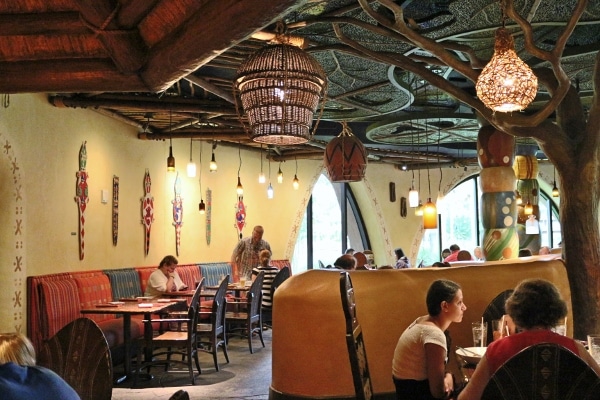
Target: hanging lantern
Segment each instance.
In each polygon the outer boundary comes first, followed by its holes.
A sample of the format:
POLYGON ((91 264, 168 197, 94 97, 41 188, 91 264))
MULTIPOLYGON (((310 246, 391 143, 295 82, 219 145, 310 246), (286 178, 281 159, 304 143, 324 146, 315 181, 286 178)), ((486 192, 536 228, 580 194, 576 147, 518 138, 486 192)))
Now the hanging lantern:
POLYGON ((431 198, 429 198, 423 207, 423 225, 424 229, 437 229, 437 222, 438 218, 436 205, 431 201, 431 198))
POLYGON ((529 67, 519 58, 514 49, 514 39, 507 29, 501 27, 496 31, 493 57, 482 71, 477 80, 476 87, 477 97, 489 108, 495 111, 504 112, 520 111, 526 108, 534 99, 537 92, 537 78, 529 67))
POLYGON ((415 216, 423 216, 423 209, 424 207, 421 200, 420 199, 418 205, 415 209, 415 216))
POLYGON ((413 187, 415 186, 411 186, 408 197, 409 203, 409 207, 414 208, 418 206, 419 204, 419 192, 413 187))
POLYGON ((326 147, 324 155, 324 162, 329 178, 333 182, 352 182, 362 180, 365 174, 367 162, 367 153, 365 148, 361 141, 353 134, 344 121, 342 132, 336 137, 330 141, 326 147))
POLYGON ((275 42, 257 51, 239 66, 234 84, 239 91, 243 109, 246 113, 251 130, 250 137, 255 142, 277 145, 301 144, 309 141, 314 113, 326 91, 326 74, 316 59, 300 48, 289 43, 289 39, 283 34, 284 26, 280 23, 275 42))

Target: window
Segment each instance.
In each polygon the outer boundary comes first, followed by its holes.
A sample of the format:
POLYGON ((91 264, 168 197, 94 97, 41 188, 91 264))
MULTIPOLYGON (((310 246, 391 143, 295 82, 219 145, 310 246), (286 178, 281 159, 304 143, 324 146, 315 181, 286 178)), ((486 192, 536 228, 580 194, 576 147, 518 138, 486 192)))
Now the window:
MULTIPOLYGON (((438 204, 439 221, 437 230, 425 230, 416 262, 423 262, 423 265, 430 265, 440 260, 442 250, 455 243, 472 253, 474 248, 481 245, 483 230, 481 223, 479 201, 481 194, 479 188, 479 175, 467 178, 459 184, 447 194, 438 204)), ((541 246, 556 247, 561 239, 561 233, 557 207, 546 193, 540 190, 539 202, 541 246)))
POLYGON ((371 248, 368 237, 357 205, 349 185, 345 183, 331 183, 326 176, 322 174, 314 185, 312 195, 303 218, 294 250, 293 259, 294 273, 303 271, 307 269, 320 268, 333 263, 347 248, 354 248, 358 250, 371 248))

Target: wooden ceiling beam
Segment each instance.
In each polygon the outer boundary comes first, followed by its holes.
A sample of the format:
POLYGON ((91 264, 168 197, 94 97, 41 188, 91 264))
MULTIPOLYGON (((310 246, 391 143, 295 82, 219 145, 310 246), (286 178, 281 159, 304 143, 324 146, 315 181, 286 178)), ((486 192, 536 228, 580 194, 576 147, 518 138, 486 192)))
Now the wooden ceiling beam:
POLYGON ((8 14, 0 14, 0 36, 22 36, 45 35, 68 35, 89 34, 90 30, 83 24, 78 12, 50 12, 48 13, 8 14))
POLYGON ((137 75, 124 75, 117 70, 112 62, 107 59, 81 59, 79 60, 51 60, 40 62, 35 61, 27 62, 0 62, 0 93, 9 93, 60 92, 95 92, 99 91, 116 92, 146 92, 147 88, 137 75))
POLYGON ((142 72, 142 78, 154 92, 164 91, 178 80, 196 70, 234 45, 249 37, 253 33, 305 3, 307 0, 254 0, 250 1, 230 0, 218 0, 216 1, 205 1, 201 8, 178 30, 174 32, 151 49, 148 60, 142 72))
MULTIPOLYGON (((137 27, 139 20, 131 18, 127 21, 117 18, 120 11, 119 5, 115 6, 115 2, 107 0, 76 0, 82 18, 104 47, 117 67, 117 69, 125 74, 136 72, 141 69, 145 62, 145 59, 148 49, 137 27)), ((155 3, 148 1, 146 7, 153 7, 155 3)), ((147 14, 141 10, 143 16, 147 14)))
POLYGON ((235 108, 230 105, 223 106, 217 104, 208 106, 203 104, 199 104, 192 101, 183 102, 181 101, 175 101, 171 102, 167 101, 145 100, 142 99, 134 100, 107 99, 88 97, 50 96, 48 101, 56 107, 89 108, 100 108, 137 110, 145 112, 170 112, 209 113, 228 114, 235 115, 235 108))

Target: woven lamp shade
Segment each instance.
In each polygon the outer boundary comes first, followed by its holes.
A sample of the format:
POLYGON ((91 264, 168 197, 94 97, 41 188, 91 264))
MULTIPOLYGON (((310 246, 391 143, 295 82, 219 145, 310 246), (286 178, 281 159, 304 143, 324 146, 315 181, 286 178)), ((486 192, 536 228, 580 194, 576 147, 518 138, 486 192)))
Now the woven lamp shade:
POLYGON ((238 68, 236 80, 234 84, 239 91, 243 109, 247 115, 251 130, 250 137, 255 142, 278 145, 303 144, 310 139, 313 116, 326 90, 326 77, 323 69, 316 59, 298 47, 285 43, 278 43, 264 47, 253 54, 238 68))
POLYGON ((537 92, 537 78, 529 67, 519 58, 514 49, 514 40, 510 33, 503 27, 496 31, 494 55, 490 61, 483 69, 476 83, 476 90, 478 98, 490 109, 501 112, 509 112, 523 110, 533 101, 537 92))
POLYGON ((329 178, 333 182, 353 182, 362 180, 365 174, 367 162, 367 153, 365 148, 361 141, 353 134, 346 124, 343 124, 343 128, 341 133, 330 141, 326 147, 324 155, 324 162, 329 178))

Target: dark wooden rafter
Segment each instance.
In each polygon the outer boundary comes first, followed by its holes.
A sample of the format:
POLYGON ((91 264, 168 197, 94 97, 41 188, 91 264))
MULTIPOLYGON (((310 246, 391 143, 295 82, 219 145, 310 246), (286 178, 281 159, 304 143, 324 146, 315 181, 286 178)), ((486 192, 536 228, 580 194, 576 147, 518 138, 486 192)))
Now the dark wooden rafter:
POLYGON ((81 15, 73 11, 36 14, 35 23, 31 13, 6 15, 0 22, 6 20, 7 24, 0 24, 0 40, 9 41, 19 35, 39 35, 42 40, 58 40, 62 37, 72 41, 71 51, 57 48, 40 58, 28 57, 26 46, 22 46, 23 56, 8 54, 4 57, 0 50, 0 93, 57 92, 163 92, 177 81, 191 73, 231 47, 305 2, 293 0, 256 0, 250 1, 226 0, 196 1, 189 4, 154 0, 133 0, 119 3, 118 8, 114 8, 114 2, 106 0, 78 0, 74 3, 81 15), (143 20, 152 15, 153 10, 159 6, 177 8, 173 13, 189 12, 190 16, 178 15, 186 20, 163 35, 157 43, 150 46, 144 41, 143 20), (77 48, 85 49, 89 52, 75 53, 77 48), (225 16, 236 23, 223 22, 225 16))
POLYGON ((155 4, 157 0, 131 1, 122 10, 120 3, 106 0, 78 0, 77 4, 83 21, 102 43, 119 71, 125 74, 136 73, 144 64, 146 55, 148 50, 141 36, 137 26, 143 18, 155 4))

